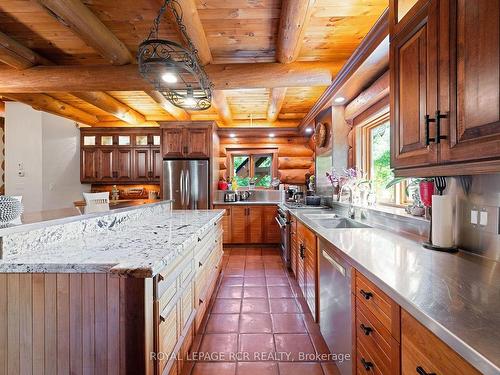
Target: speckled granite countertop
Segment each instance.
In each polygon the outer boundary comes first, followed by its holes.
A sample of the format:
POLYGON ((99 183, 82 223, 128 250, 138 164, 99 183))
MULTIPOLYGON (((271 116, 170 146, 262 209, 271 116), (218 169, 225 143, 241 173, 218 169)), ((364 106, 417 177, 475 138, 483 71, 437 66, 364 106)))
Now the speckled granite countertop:
POLYGON ((57 224, 4 236, 4 251, 3 258, 0 262, 0 272, 63 273, 77 272, 81 273, 108 272, 136 277, 152 277, 160 271, 188 246, 192 244, 203 233, 215 224, 223 215, 224 210, 171 211, 168 203, 145 205, 139 208, 122 209, 112 213, 94 214, 76 222, 73 217, 70 222, 57 224))
MULTIPOLYGON (((359 270, 393 299, 480 371, 485 374, 500 374, 500 263, 465 252, 453 254, 432 251, 423 248, 417 240, 402 236, 386 230, 373 228, 359 229, 328 229, 321 226, 313 219, 309 218, 308 214, 318 214, 319 210, 313 211, 300 210, 288 210, 322 238, 343 252, 353 266, 359 270)), ((332 213, 323 209, 324 213, 332 213)))
POLYGON ((221 201, 216 201, 212 203, 215 205, 278 205, 282 202, 276 201, 255 201, 248 200, 244 201, 229 202, 221 201))

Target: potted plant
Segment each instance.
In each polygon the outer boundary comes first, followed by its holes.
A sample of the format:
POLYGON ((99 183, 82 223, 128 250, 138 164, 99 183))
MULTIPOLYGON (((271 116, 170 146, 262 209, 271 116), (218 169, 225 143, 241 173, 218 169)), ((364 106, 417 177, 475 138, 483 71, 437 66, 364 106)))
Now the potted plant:
POLYGON ((423 216, 425 213, 425 207, 430 207, 432 203, 432 196, 434 192, 434 180, 431 178, 416 178, 396 177, 386 185, 387 190, 397 184, 406 181, 405 193, 408 198, 411 194, 413 201, 412 203, 404 208, 410 214, 414 216, 423 216))

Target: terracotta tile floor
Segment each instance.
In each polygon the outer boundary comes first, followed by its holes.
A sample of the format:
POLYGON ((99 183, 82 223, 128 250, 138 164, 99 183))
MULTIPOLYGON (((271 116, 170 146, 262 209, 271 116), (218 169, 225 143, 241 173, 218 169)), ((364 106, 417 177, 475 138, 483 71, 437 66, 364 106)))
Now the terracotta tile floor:
POLYGON ((190 362, 184 367, 183 375, 290 375, 297 374, 322 375, 339 374, 335 364, 331 362, 313 362, 315 354, 329 353, 326 345, 310 313, 304 300, 300 295, 297 283, 283 266, 278 250, 266 248, 233 249, 225 249, 223 260, 223 271, 219 286, 213 297, 207 314, 202 324, 201 333, 195 338, 191 351, 191 359, 196 355, 211 353, 210 358, 205 358, 190 362), (303 358, 303 353, 311 357, 303 358))

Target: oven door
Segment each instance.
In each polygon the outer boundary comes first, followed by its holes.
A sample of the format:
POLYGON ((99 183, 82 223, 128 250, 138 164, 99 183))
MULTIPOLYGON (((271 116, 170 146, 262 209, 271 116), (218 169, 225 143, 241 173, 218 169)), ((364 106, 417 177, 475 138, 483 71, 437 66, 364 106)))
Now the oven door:
POLYGON ((290 260, 289 237, 289 225, 286 219, 286 215, 284 218, 279 212, 275 219, 280 227, 281 238, 280 249, 282 258, 287 267, 290 267, 290 260))

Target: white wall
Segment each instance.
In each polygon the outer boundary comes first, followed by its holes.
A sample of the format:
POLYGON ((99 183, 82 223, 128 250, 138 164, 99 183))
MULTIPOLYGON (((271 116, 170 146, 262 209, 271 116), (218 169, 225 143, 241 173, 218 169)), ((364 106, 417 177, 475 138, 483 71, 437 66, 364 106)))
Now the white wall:
POLYGON ((80 184, 80 165, 79 142, 80 132, 73 121, 44 112, 36 111, 24 104, 8 102, 6 106, 6 195, 23 195, 23 200, 26 212, 72 207, 73 201, 81 199, 83 191, 90 191, 90 186, 80 184), (24 165, 25 177, 18 177, 18 165, 20 162, 24 165))

